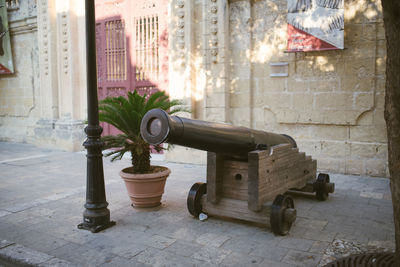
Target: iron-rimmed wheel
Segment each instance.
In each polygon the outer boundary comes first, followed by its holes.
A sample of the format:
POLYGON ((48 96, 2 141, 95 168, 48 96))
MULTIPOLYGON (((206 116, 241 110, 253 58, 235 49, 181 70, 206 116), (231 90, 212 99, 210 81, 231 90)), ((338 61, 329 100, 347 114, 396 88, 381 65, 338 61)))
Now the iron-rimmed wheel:
POLYGON ((316 193, 316 198, 321 201, 324 201, 328 199, 328 196, 329 192, 327 188, 327 186, 330 182, 330 178, 328 174, 324 173, 320 173, 317 178, 314 184, 314 189, 316 193))
POLYGON ((200 182, 193 184, 193 185, 190 190, 187 199, 187 206, 189 213, 193 216, 197 218, 202 211, 201 197, 205 194, 206 194, 206 190, 207 188, 206 183, 201 183, 200 182))
POLYGON ((278 195, 273 202, 271 209, 270 220, 271 228, 274 233, 278 235, 286 235, 289 231, 293 223, 296 219, 297 212, 296 211, 293 200, 290 196, 282 195, 278 195))

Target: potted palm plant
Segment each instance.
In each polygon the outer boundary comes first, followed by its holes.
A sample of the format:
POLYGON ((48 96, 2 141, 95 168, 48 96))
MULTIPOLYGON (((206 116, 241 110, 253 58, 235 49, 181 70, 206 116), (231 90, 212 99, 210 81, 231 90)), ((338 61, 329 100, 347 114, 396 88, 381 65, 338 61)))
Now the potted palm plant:
MULTIPOLYGON (((126 152, 130 152, 132 165, 120 171, 120 175, 125 182, 126 187, 133 206, 138 207, 152 207, 160 205, 161 198, 164 191, 165 182, 170 172, 168 168, 160 166, 153 166, 150 164, 151 152, 151 148, 149 144, 144 141, 140 134, 140 126, 142 118, 149 110, 157 108, 162 109, 171 114, 181 111, 187 111, 182 106, 181 102, 177 100, 169 100, 167 95, 163 92, 159 91, 149 96, 146 95, 140 96, 136 90, 128 93, 127 97, 120 96, 116 97, 107 97, 99 102, 99 120, 110 124, 119 130, 121 134, 103 136, 102 139, 105 143, 104 150, 108 150, 104 156, 111 156, 111 161, 120 160, 126 152)), ((153 148, 157 151, 161 151, 163 148, 159 145, 153 148)))

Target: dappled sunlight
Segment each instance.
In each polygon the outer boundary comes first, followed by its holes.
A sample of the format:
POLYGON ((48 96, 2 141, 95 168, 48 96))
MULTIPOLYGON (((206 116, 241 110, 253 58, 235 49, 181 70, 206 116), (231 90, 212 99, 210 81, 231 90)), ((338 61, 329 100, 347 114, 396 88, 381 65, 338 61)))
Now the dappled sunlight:
MULTIPOLYGON (((207 77, 206 70, 205 72, 204 68, 198 68, 197 71, 196 81, 196 85, 194 91, 194 100, 197 101, 204 99, 204 92, 202 89, 206 87, 207 77)), ((193 59, 194 65, 195 66, 200 66, 202 62, 203 59, 201 57, 197 57, 193 59)))
POLYGON ((281 54, 285 50, 286 46, 287 38, 286 40, 287 25, 284 23, 279 23, 274 29, 273 31, 268 32, 264 34, 263 40, 258 40, 254 45, 251 61, 255 63, 265 63, 270 61, 274 57, 281 54))
POLYGON ((318 68, 319 68, 323 71, 328 72, 334 71, 335 69, 335 68, 334 64, 330 63, 329 62, 328 58, 324 56, 317 56, 315 62, 318 68))
POLYGON ((364 8, 367 4, 366 5, 366 0, 361 0, 357 2, 355 1, 346 4, 345 20, 351 20, 355 18, 360 9, 364 9, 364 8))
POLYGON ((378 18, 382 13, 382 9, 380 3, 380 1, 371 1, 373 2, 365 0, 360 0, 356 1, 346 2, 345 7, 345 21, 349 21, 356 20, 360 17, 362 17, 366 19, 371 20, 378 18))

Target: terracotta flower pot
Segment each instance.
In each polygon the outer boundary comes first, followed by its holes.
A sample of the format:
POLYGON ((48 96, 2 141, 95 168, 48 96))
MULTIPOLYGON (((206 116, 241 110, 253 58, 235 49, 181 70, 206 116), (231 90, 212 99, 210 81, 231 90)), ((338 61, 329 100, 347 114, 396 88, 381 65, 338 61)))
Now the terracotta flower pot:
POLYGON ((134 207, 153 207, 157 206, 161 204, 161 200, 167 178, 171 172, 169 168, 158 166, 151 166, 157 170, 157 172, 144 174, 133 174, 131 170, 133 169, 132 167, 123 169, 120 173, 120 175, 125 182, 126 187, 130 198, 134 207))

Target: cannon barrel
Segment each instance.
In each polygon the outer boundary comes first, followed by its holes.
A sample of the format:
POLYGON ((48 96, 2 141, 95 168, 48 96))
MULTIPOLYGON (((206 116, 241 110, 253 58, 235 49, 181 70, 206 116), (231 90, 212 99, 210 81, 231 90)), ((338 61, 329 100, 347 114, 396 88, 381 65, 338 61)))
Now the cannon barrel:
POLYGON ((271 133, 222 123, 209 122, 168 115, 166 112, 160 109, 154 109, 147 112, 142 119, 140 132, 144 140, 150 144, 157 145, 166 142, 172 144, 180 145, 201 150, 237 156, 241 158, 247 158, 248 152, 260 149, 266 149, 274 145, 290 143, 293 147, 297 147, 296 142, 289 135, 271 133))

